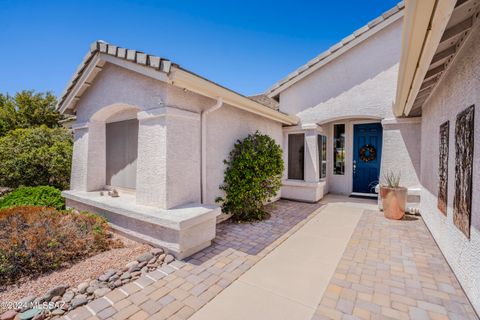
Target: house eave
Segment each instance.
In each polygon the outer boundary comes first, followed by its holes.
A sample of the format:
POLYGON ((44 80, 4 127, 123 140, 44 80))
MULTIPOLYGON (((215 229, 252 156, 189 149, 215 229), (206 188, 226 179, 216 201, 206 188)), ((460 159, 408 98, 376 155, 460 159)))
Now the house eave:
POLYGON ((407 116, 417 116, 421 114, 422 107, 430 97, 460 49, 473 25, 478 13, 474 0, 407 0, 403 33, 403 41, 397 86, 397 93, 393 111, 397 117, 407 116))

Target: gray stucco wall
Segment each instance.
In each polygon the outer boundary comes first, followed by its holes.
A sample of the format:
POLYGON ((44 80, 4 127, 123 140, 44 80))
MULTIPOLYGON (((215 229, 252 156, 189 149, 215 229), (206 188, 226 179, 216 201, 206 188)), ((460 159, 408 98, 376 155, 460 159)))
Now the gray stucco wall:
POLYGON ((475 308, 480 312, 480 196, 480 142, 480 27, 477 25, 430 98, 423 108, 422 125, 422 137, 429 137, 422 139, 421 182, 423 186, 421 198, 421 212, 426 223, 475 308), (453 224, 453 201, 455 190, 455 122, 457 113, 474 104, 476 107, 474 145, 472 217, 471 238, 467 239, 463 233, 453 224), (447 217, 443 215, 437 208, 439 148, 439 125, 450 119, 449 145, 447 217))

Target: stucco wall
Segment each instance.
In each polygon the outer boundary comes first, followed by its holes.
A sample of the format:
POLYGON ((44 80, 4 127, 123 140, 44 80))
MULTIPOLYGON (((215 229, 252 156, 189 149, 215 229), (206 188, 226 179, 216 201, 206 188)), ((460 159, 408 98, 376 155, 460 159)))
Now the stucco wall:
POLYGON ((174 106, 178 108, 196 112, 200 112, 202 106, 214 104, 213 100, 188 91, 184 91, 178 88, 168 84, 128 70, 112 64, 106 63, 103 69, 98 75, 94 81, 93 85, 86 91, 77 105, 77 122, 79 123, 88 121, 97 111, 106 106, 117 104, 136 106, 141 110, 146 110, 164 106, 174 106))
MULTIPOLYGON (((86 127, 75 131, 74 160, 72 174, 72 190, 99 190, 105 183, 105 143, 102 131, 105 122, 119 121, 139 117, 139 134, 136 189, 138 203, 168 208, 191 202, 200 202, 201 138, 201 112, 215 105, 216 101, 191 92, 185 91, 165 83, 107 63, 77 105, 77 125, 86 125, 86 127)), ((222 161, 227 158, 235 142, 258 130, 273 137, 281 146, 282 142, 282 124, 225 104, 222 108, 209 114, 206 121, 207 145, 206 152, 207 174, 205 203, 214 204, 216 197, 221 195, 219 187, 223 180, 225 166, 222 161)))
POLYGON ((402 119, 386 121, 383 122, 383 143, 381 169, 382 174, 389 172, 399 173, 401 178, 400 182, 402 186, 409 188, 417 188, 421 186, 419 181, 421 169, 421 153, 420 149, 421 143, 421 118, 413 119, 402 119))
POLYGON ((274 138, 279 145, 282 146, 282 128, 281 124, 225 104, 222 108, 208 115, 207 126, 207 181, 206 200, 208 204, 213 204, 216 197, 221 195, 219 188, 223 181, 225 165, 223 164, 223 160, 228 158, 228 155, 237 139, 245 138, 248 134, 253 133, 257 130, 274 138))
POLYGON ((480 196, 480 132, 480 29, 478 24, 470 36, 429 100, 424 106, 422 120, 422 137, 429 137, 422 140, 421 181, 423 188, 421 198, 421 213, 427 225, 477 311, 480 312, 480 196), (453 224, 453 201, 455 189, 455 122, 457 113, 474 104, 476 105, 474 145, 472 219, 471 238, 467 239, 463 233, 453 224), (443 215, 437 208, 439 148, 439 125, 450 119, 449 143, 448 188, 447 216, 443 215))
MULTIPOLYGON (((316 123, 320 125, 327 136, 327 184, 325 189, 333 193, 348 194, 352 192, 353 124, 379 122, 385 119, 394 119, 392 108, 395 96, 401 48, 402 20, 401 18, 377 33, 290 87, 280 94, 280 111, 293 113, 300 117, 302 123, 316 123), (345 123, 346 144, 345 175, 333 175, 333 123, 345 123)), ((419 146, 420 136, 420 124, 401 123, 384 127, 383 138, 381 173, 389 170, 402 171, 402 184, 409 187, 419 186, 420 158, 419 146)))
POLYGON ((288 113, 297 114, 301 119, 303 123, 318 122, 326 122, 337 118, 354 116, 359 117, 372 116, 378 118, 392 117, 392 104, 394 100, 400 55, 402 25, 401 18, 363 42, 290 87, 280 94, 280 110, 288 113))

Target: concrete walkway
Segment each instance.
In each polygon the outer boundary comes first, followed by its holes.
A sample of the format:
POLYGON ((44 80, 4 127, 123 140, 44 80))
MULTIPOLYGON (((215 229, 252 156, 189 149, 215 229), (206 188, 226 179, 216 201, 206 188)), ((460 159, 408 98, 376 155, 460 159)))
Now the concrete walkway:
POLYGON ((210 302, 191 317, 192 320, 234 319, 311 319, 319 303, 340 260, 352 234, 364 210, 376 207, 371 204, 358 204, 341 202, 341 198, 329 197, 328 204, 324 207, 310 220, 294 234, 239 278, 210 302))

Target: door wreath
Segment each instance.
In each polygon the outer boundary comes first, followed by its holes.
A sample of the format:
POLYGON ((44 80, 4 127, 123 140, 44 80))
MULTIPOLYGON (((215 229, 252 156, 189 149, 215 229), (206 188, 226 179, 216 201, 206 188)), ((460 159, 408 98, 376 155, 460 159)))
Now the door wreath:
POLYGON ((360 148, 359 155, 360 159, 365 162, 368 162, 376 159, 376 150, 374 146, 367 144, 360 148))

